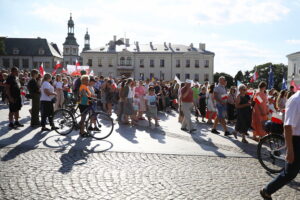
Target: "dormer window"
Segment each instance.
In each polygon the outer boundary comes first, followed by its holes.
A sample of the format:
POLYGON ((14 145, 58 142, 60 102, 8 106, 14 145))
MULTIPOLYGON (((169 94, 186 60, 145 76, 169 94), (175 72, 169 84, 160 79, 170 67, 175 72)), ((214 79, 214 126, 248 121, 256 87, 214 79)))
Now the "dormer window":
POLYGON ((19 49, 15 48, 13 50, 13 54, 16 55, 20 54, 19 53, 19 49))
POLYGON ((39 55, 44 55, 45 53, 44 49, 40 48, 38 52, 39 55))

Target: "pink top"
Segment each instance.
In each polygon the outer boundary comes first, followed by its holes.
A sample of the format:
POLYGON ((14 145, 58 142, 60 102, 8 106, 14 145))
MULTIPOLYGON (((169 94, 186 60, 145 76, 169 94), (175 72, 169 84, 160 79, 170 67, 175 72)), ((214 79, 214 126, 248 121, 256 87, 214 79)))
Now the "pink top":
POLYGON ((141 97, 145 96, 146 92, 146 88, 143 86, 139 86, 135 88, 135 94, 138 96, 136 97, 141 97))

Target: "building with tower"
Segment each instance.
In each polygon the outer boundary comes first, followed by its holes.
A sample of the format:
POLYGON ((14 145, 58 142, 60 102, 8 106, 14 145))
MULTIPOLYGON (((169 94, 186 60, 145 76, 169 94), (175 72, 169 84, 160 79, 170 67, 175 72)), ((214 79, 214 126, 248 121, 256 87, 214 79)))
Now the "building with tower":
POLYGON ((65 41, 63 44, 63 63, 65 66, 69 64, 73 65, 74 64, 76 63, 76 60, 80 60, 79 53, 79 46, 74 35, 74 22, 72 18, 72 14, 70 14, 70 18, 68 22, 68 36, 67 36, 65 41))
POLYGON ((87 29, 84 39, 84 49, 83 47, 82 52, 88 50, 90 50, 90 35, 88 33, 88 29, 87 29))
POLYGON ((287 80, 289 84, 293 79, 298 86, 300 83, 300 52, 296 52, 288 55, 287 54, 288 62, 288 73, 287 80))

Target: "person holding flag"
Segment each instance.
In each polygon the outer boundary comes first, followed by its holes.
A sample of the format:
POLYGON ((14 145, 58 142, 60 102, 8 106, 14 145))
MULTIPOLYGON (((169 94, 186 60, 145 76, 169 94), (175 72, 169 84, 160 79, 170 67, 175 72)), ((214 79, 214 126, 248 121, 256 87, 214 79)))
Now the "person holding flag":
POLYGON ((268 101, 266 93, 266 89, 267 85, 266 82, 263 81, 259 83, 258 87, 259 91, 253 96, 254 104, 252 114, 252 128, 254 129, 253 132, 253 139, 256 141, 260 140, 258 138, 258 137, 262 137, 267 134, 263 127, 264 123, 268 120, 268 115, 269 109, 267 105, 267 101, 268 101))

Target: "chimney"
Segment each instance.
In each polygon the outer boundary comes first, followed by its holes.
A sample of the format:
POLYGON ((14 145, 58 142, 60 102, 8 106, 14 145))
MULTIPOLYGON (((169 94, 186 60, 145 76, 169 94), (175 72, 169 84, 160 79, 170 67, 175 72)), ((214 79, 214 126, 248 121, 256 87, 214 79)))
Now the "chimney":
POLYGON ((193 48, 193 43, 192 44, 191 42, 190 47, 193 48))
POLYGON ((113 37, 113 41, 116 42, 116 40, 117 36, 115 34, 113 37))
POLYGON ((153 45, 151 41, 150 44, 150 48, 153 49, 153 45))
POLYGON ((126 47, 129 47, 130 46, 129 41, 128 37, 127 39, 126 37, 126 44, 125 42, 126 47))
POLYGON ((170 42, 169 45, 170 50, 172 47, 170 42))
POLYGON ((203 51, 205 51, 205 45, 206 47, 205 43, 199 43, 199 49, 203 51))
POLYGON ((137 40, 135 43, 137 51, 139 51, 139 42, 137 40))

